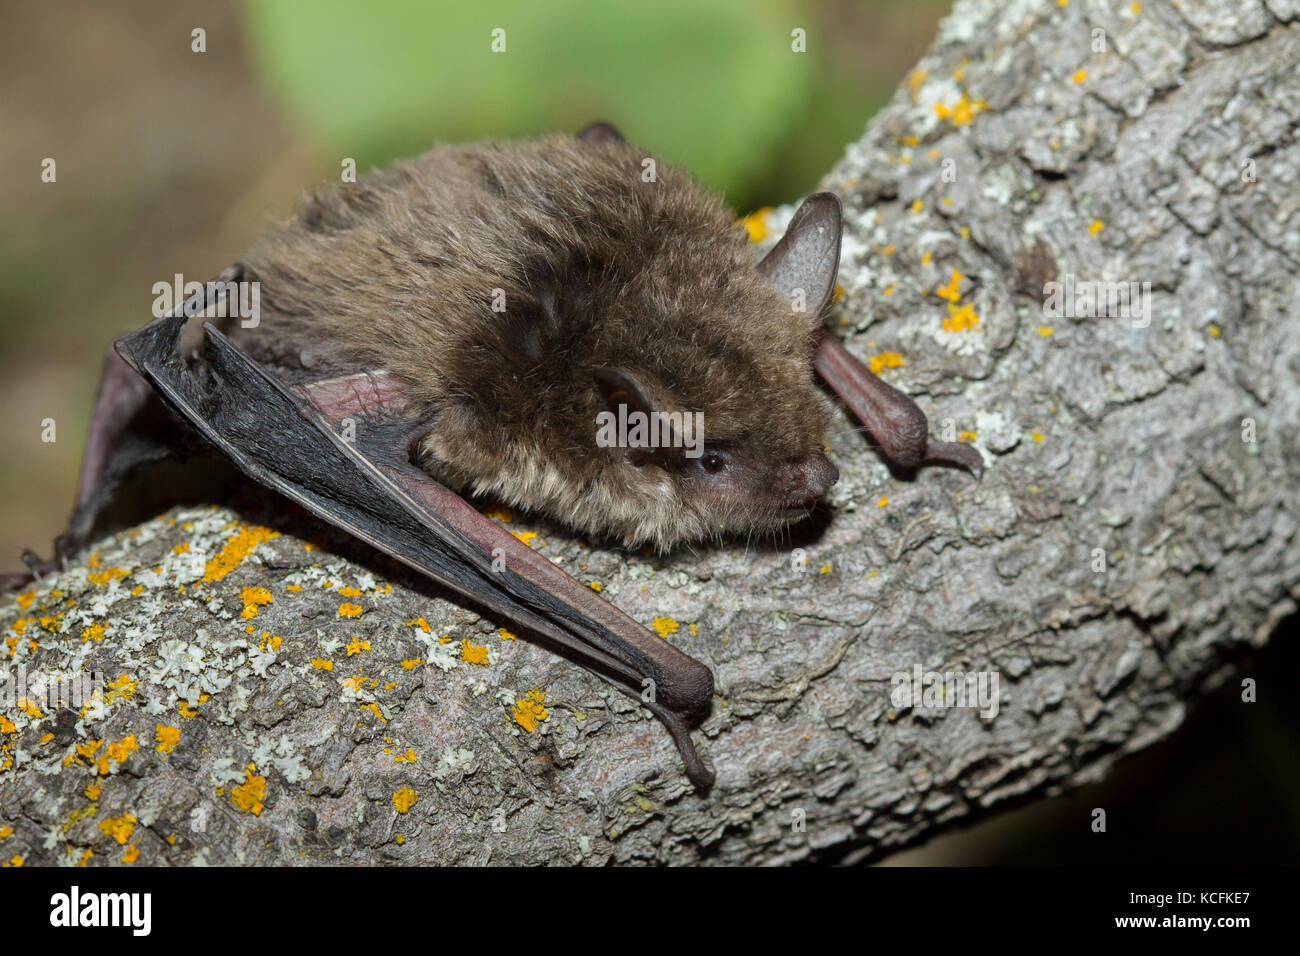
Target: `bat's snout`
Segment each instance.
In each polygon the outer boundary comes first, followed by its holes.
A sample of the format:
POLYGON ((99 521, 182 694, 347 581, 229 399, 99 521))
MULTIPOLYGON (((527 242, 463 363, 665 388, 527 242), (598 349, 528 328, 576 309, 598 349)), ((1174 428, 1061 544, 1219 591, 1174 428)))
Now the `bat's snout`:
POLYGON ((838 480, 839 471, 823 453, 819 451, 807 457, 784 462, 778 471, 777 482, 781 497, 793 507, 811 508, 838 480))

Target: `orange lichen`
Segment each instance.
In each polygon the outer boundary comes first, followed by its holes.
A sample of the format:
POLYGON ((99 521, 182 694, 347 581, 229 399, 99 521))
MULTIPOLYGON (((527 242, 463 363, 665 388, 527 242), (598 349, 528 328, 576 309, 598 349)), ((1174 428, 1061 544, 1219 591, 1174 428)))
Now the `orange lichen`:
POLYGON ((947 283, 936 288, 935 293, 938 297, 942 298, 952 303, 957 302, 960 298, 959 288, 961 281, 965 278, 958 270, 954 268, 947 283))
POLYGON ((400 662, 403 669, 410 671, 423 662, 422 659, 414 658, 406 659, 400 662))
POLYGON ((337 612, 340 617, 354 618, 360 616, 363 612, 363 608, 359 605, 346 602, 340 604, 337 612))
POLYGON ((203 582, 213 582, 221 580, 241 564, 255 547, 263 542, 279 537, 279 532, 261 526, 242 524, 236 534, 226 541, 221 550, 212 558, 206 562, 203 578, 203 582))
POLYGON ((88 573, 87 580, 92 584, 98 586, 105 586, 112 581, 126 577, 129 573, 124 569, 117 567, 111 567, 101 572, 88 573))
POLYGON ((677 632, 679 625, 672 617, 655 617, 652 623, 653 628, 662 636, 666 638, 669 634, 673 634, 677 632))
POLYGON ((350 643, 346 645, 347 656, 350 657, 360 653, 372 649, 368 641, 354 637, 350 643))
POLYGON ((129 812, 117 818, 107 818, 98 824, 99 829, 116 840, 119 845, 125 845, 132 835, 136 821, 135 816, 129 812))
POLYGON ((249 586, 242 589, 241 596, 244 606, 240 616, 246 619, 250 619, 258 615, 258 607, 272 603, 273 597, 271 593, 267 588, 258 586, 249 586))
POLYGON ((947 332, 959 332, 976 327, 980 321, 979 317, 974 313, 973 306, 968 303, 958 307, 950 303, 948 306, 949 316, 942 319, 942 329, 947 332))
POLYGON ((98 642, 103 640, 105 632, 104 623, 96 622, 83 629, 82 635, 83 643, 93 639, 98 642))
POLYGON ((772 211, 771 207, 763 207, 740 219, 740 223, 746 230, 751 241, 757 242, 762 240, 768 236, 768 229, 767 220, 768 214, 772 211))
POLYGON ((139 856, 139 850, 137 846, 131 845, 123 852, 122 861, 125 864, 129 864, 135 862, 139 856))
POLYGON ((312 658, 310 663, 313 668, 322 670, 333 671, 333 661, 328 659, 318 658, 312 658))
POLYGON ((884 351, 870 358, 869 363, 869 368, 872 373, 878 375, 883 369, 888 368, 900 367, 906 364, 904 359, 900 353, 888 351, 884 351))
POLYGON ((973 117, 987 108, 987 104, 980 99, 972 100, 963 92, 960 99, 954 106, 950 107, 940 102, 934 104, 933 108, 939 120, 949 119, 953 125, 958 127, 968 125, 972 122, 973 117))
POLYGON ((266 777, 255 775, 256 768, 254 763, 250 763, 246 769, 244 782, 234 787, 231 792, 231 800, 239 809, 259 816, 263 809, 266 789, 266 777))
POLYGON ((156 724, 156 739, 158 743, 156 752, 164 754, 171 754, 179 742, 180 734, 180 728, 161 724, 156 724))
POLYGON ((409 787, 405 786, 393 793, 392 800, 395 810, 400 814, 406 814, 418 801, 419 797, 416 791, 409 787))
POLYGON ((516 722, 527 731, 531 733, 536 727, 538 723, 546 719, 550 715, 542 706, 545 700, 546 694, 538 688, 526 693, 525 698, 517 699, 514 706, 513 717, 516 722))
POLYGON ((462 659, 469 663, 486 666, 488 662, 488 655, 486 647, 473 645, 466 639, 462 639, 461 646, 461 653, 462 659))
POLYGON ((513 640, 518 639, 516 635, 505 628, 499 628, 499 633, 501 640, 505 641, 508 640, 513 640))

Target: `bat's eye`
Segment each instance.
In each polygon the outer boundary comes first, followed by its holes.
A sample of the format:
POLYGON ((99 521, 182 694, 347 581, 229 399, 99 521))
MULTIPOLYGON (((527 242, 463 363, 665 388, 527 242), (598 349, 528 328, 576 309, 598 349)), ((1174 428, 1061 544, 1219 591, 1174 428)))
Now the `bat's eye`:
POLYGON ((710 474, 716 474, 720 472, 724 469, 726 464, 722 456, 712 452, 708 452, 703 455, 700 460, 700 467, 706 472, 710 474))

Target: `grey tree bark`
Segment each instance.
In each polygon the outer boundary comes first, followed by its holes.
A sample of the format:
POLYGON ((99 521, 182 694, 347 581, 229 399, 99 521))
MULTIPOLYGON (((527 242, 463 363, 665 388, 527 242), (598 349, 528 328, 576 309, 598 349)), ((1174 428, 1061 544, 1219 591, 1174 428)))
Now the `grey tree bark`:
POLYGON ((1190 699, 1231 672, 1230 661, 1296 609, 1300 555, 1292 504, 1300 484, 1300 329, 1294 319, 1300 251, 1300 31, 1295 0, 1115 4, 961 0, 921 64, 821 185, 844 197, 847 231, 833 329, 929 413, 933 433, 967 434, 988 462, 982 481, 944 468, 895 477, 845 416, 831 446, 842 475, 822 524, 785 547, 706 550, 660 558, 590 546, 566 530, 513 517, 507 527, 714 670, 719 694, 697 741, 719 777, 712 795, 694 794, 665 732, 645 711, 590 676, 296 515, 183 508, 107 541, 87 561, 0 605, 0 657, 27 688, 0 709, 0 862, 535 863, 551 862, 766 863, 871 858, 1025 795, 1044 797, 1103 776, 1114 761, 1172 732, 1190 699), (996 716, 949 691, 905 701, 900 689, 917 674, 997 680, 996 716), (50 707, 47 685, 60 674, 102 674, 98 698, 81 708, 50 707))

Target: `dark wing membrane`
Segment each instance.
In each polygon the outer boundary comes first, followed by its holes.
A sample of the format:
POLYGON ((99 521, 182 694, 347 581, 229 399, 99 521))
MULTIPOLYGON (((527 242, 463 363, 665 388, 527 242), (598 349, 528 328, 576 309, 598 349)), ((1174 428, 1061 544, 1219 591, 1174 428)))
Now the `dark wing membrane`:
POLYGON ((320 410, 285 387, 233 345, 212 324, 205 324, 203 348, 192 371, 176 348, 186 319, 166 315, 118 341, 118 353, 157 389, 164 402, 249 477, 299 503, 314 514, 442 584, 543 635, 628 692, 639 695, 644 677, 655 681, 657 700, 646 704, 665 723, 682 753, 692 782, 706 790, 713 779, 692 748, 686 729, 706 711, 713 691, 709 669, 635 623, 409 463, 409 438, 421 432, 416 421, 407 439, 395 442, 386 455, 367 457, 341 437, 320 410), (493 552, 502 559, 504 570, 493 569, 493 552))

